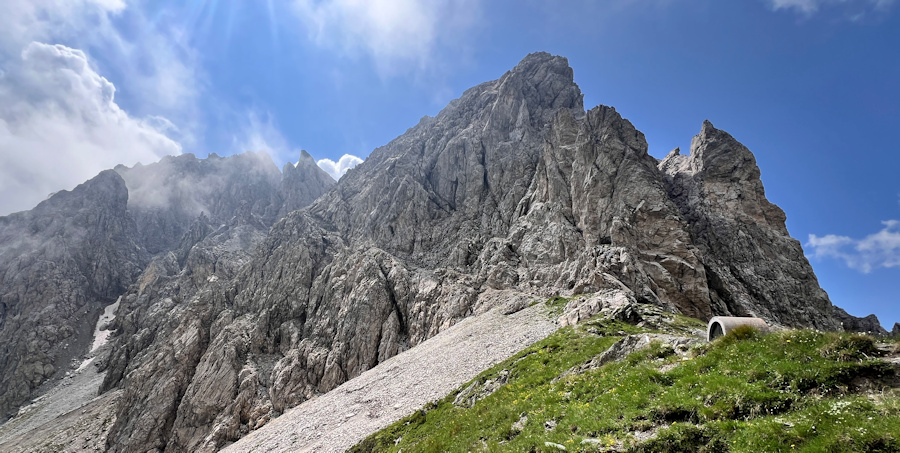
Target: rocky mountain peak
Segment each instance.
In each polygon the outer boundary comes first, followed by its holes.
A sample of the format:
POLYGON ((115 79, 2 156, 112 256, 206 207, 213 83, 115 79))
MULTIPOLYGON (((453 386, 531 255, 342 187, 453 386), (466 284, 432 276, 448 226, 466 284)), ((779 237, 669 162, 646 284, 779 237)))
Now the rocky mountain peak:
POLYGON ((473 107, 481 111, 480 105, 491 105, 484 112, 488 117, 485 126, 487 130, 494 129, 496 139, 516 141, 529 134, 529 129, 540 129, 547 125, 559 109, 569 110, 578 117, 584 114, 583 96, 573 77, 574 73, 566 58, 540 52, 528 55, 514 68, 506 73, 497 81, 482 85, 466 92, 460 100, 465 109, 471 112, 473 107))
MULTIPOLYGON (((528 55, 514 68, 505 74, 499 81, 501 96, 519 96, 527 100, 530 107, 536 111, 554 112, 559 109, 569 109, 579 112, 583 112, 583 95, 574 80, 574 70, 569 66, 567 58, 559 56, 554 56, 545 52, 536 52, 528 55)), ((541 115, 536 115, 545 119, 549 119, 541 115)))
POLYGON ((755 158, 751 152, 726 132, 715 128, 710 121, 705 120, 699 134, 692 139, 690 154, 692 170, 697 173, 702 173, 705 179, 720 178, 750 180, 759 180, 760 174, 755 158))
POLYGON ((599 106, 584 112, 582 95, 565 58, 535 52, 499 78, 467 90, 433 118, 427 118, 372 154, 337 184, 305 152, 280 174, 271 159, 255 154, 203 160, 184 156, 133 169, 117 168, 133 196, 124 217, 137 219, 139 241, 154 257, 122 297, 103 390, 122 389, 108 441, 109 451, 213 451, 263 425, 286 409, 329 390, 472 315, 496 309, 510 314, 535 301, 558 295, 593 294, 583 305, 567 308, 581 319, 612 303, 646 302, 704 320, 714 315, 756 315, 776 324, 838 330, 840 321, 796 241, 786 231, 783 212, 767 200, 752 152, 706 120, 686 156, 676 148, 661 162, 648 155, 646 137, 612 107, 599 106))
POLYGON ((35 207, 34 213, 62 210, 71 211, 93 206, 106 210, 111 209, 120 209, 125 207, 129 197, 127 188, 122 178, 112 170, 105 170, 93 178, 79 185, 70 191, 64 190, 55 193, 35 207))
POLYGON ((311 163, 315 163, 315 160, 312 155, 310 155, 308 151, 304 149, 302 151, 301 149, 301 154, 300 158, 298 162, 298 166, 299 166, 301 162, 311 163))
POLYGON ((318 166, 315 160, 306 150, 302 150, 300 158, 296 164, 290 163, 286 164, 282 173, 282 178, 279 188, 279 194, 282 201, 282 205, 278 214, 278 219, 293 211, 309 205, 320 195, 335 185, 334 179, 318 166))

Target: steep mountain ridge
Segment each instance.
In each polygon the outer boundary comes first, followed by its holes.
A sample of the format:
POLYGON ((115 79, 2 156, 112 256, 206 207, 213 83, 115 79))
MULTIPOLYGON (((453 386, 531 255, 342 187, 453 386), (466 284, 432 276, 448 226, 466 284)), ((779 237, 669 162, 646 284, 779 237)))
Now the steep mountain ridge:
POLYGON ((184 265, 193 270, 194 284, 206 272, 239 266, 242 262, 231 257, 235 250, 252 247, 266 232, 282 209, 309 202, 335 183, 308 158, 282 176, 270 158, 263 154, 250 153, 226 158, 215 156, 201 160, 189 154, 165 158, 159 163, 107 170, 71 191, 57 192, 32 210, 0 217, 0 338, 5 346, 0 354, 0 416, 4 419, 14 414, 18 407, 64 375, 71 363, 86 352, 95 320, 102 308, 121 296, 143 274, 142 284, 157 270, 173 264, 179 269, 184 265), (216 243, 217 247, 194 247, 203 241, 216 243))
MULTIPOLYGON (((171 157, 155 164, 103 173, 127 187, 128 206, 119 210, 136 263, 119 285, 108 289, 111 298, 122 294, 110 356, 99 365, 107 372, 100 391, 121 390, 106 447, 111 451, 212 451, 258 428, 291 407, 333 388, 470 316, 498 307, 509 314, 542 297, 594 293, 593 302, 646 302, 704 320, 713 315, 758 315, 775 324, 833 329, 852 324, 820 288, 799 244, 786 231, 784 213, 766 199, 753 153, 706 121, 686 157, 675 151, 660 162, 648 154, 645 137, 611 107, 599 106, 586 111, 566 58, 536 52, 498 79, 469 89, 433 118, 427 117, 348 172, 336 186, 307 153, 280 173, 271 161, 252 154, 222 158, 171 157)), ((591 306, 571 308, 587 314, 591 306)))
POLYGON ((36 394, 45 382, 61 376, 73 358, 85 352, 91 335, 92 326, 104 304, 112 302, 133 280, 150 258, 135 242, 136 226, 127 214, 127 190, 124 182, 114 171, 108 170, 69 191, 58 192, 32 210, 0 217, 0 342, 4 345, 0 352, 0 418, 4 420, 15 413, 18 406, 36 394))
POLYGON ((838 328, 832 311, 796 241, 786 233, 783 213, 766 201, 753 155, 726 134, 705 123, 690 156, 660 162, 648 155, 645 137, 609 106, 583 111, 581 94, 565 59, 541 53, 530 55, 500 79, 470 89, 433 118, 426 118, 348 173, 337 186, 303 210, 292 212, 276 223, 232 282, 211 282, 187 301, 150 303, 185 314, 142 321, 122 330, 121 342, 136 352, 113 359, 105 388, 120 386, 125 392, 108 445, 114 451, 155 448, 173 451, 210 451, 249 432, 290 407, 330 389, 465 318, 502 304, 509 313, 538 296, 598 292, 602 298, 651 302, 701 319, 716 314, 758 314, 777 324, 838 328), (147 342, 136 326, 161 326, 155 341, 147 342), (742 259, 729 267, 726 260, 742 259))
POLYGON ((812 269, 805 258, 800 243, 790 236, 785 226, 786 214, 767 200, 760 178, 760 172, 752 153, 728 134, 715 128, 706 120, 700 133, 692 140, 690 156, 682 156, 676 149, 658 165, 666 174, 670 193, 688 223, 693 240, 704 253, 712 304, 716 305, 716 313, 727 313, 740 316, 758 316, 791 326, 804 326, 830 330, 840 329, 840 322, 824 290, 820 288, 812 269))

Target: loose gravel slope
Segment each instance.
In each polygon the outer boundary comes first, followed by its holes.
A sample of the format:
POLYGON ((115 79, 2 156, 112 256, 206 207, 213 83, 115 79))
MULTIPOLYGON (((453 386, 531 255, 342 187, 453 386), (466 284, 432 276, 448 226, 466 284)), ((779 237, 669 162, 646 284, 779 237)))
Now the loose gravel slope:
POLYGON ((342 452, 376 431, 411 413, 431 401, 439 399, 488 368, 555 331, 558 325, 550 319, 545 304, 538 304, 509 315, 503 315, 497 310, 466 319, 423 343, 384 362, 330 392, 305 402, 223 450, 227 452, 342 452))

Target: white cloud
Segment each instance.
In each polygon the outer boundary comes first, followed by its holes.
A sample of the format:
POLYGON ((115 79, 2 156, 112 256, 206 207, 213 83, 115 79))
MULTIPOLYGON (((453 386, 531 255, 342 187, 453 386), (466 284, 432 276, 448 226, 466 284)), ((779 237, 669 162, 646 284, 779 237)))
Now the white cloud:
MULTIPOLYGON (((821 9, 840 5, 866 9, 871 9, 883 11, 892 6, 895 0, 767 0, 772 8, 775 10, 783 9, 788 10, 792 9, 805 15, 812 15, 821 9)), ((859 17, 860 11, 856 11, 851 17, 859 17)))
MULTIPOLYGON (((773 9, 777 10, 782 9, 790 9, 792 8, 803 13, 810 14, 818 10, 821 4, 826 3, 828 0, 771 0, 770 2, 773 9)), ((836 0, 840 2, 842 0, 836 0)))
POLYGON ((239 135, 233 136, 234 152, 239 153, 250 151, 263 151, 269 154, 278 165, 294 160, 300 151, 290 146, 278 128, 273 116, 268 113, 261 113, 254 111, 246 112, 246 117, 243 121, 239 135))
POLYGON ((4 195, 0 201, 0 214, 31 208, 51 192, 70 188, 119 163, 131 165, 139 161, 146 163, 157 160, 163 155, 181 153, 180 145, 164 134, 164 129, 175 127, 162 118, 154 118, 145 121, 131 117, 115 103, 115 86, 95 71, 83 51, 64 46, 32 42, 22 52, 18 62, 11 64, 0 85, 0 191, 4 195))
MULTIPOLYGON (((141 115, 162 113, 168 116, 176 116, 181 124, 195 122, 203 77, 200 72, 197 52, 188 44, 189 34, 170 10, 165 9, 152 22, 140 9, 131 8, 122 12, 120 20, 128 30, 128 40, 113 26, 107 27, 84 45, 101 53, 109 60, 108 69, 115 72, 122 78, 127 79, 129 92, 139 101, 135 106, 141 115)), ((194 123, 187 126, 195 127, 194 123)))
POLYGON ((465 45, 468 30, 476 24, 480 15, 479 0, 293 0, 294 9, 312 39, 319 45, 338 49, 347 55, 355 56, 360 53, 369 55, 382 75, 392 75, 413 70, 422 70, 433 64, 436 51, 443 47, 465 45))
MULTIPOLYGON (((280 131, 277 123, 270 113, 254 111, 248 111, 243 119, 237 121, 240 132, 232 137, 233 152, 238 153, 249 151, 263 151, 269 154, 279 166, 287 162, 296 163, 301 151, 297 147, 292 147, 280 131)), ((317 165, 325 171, 336 181, 350 169, 361 163, 363 159, 353 155, 345 154, 336 162, 327 158, 318 160, 317 165)))
POLYGON ((812 247, 814 258, 834 258, 842 260, 851 268, 867 273, 879 268, 900 267, 900 221, 896 220, 883 221, 884 228, 877 233, 871 234, 860 240, 856 240, 846 236, 830 235, 819 237, 810 233, 806 247, 812 247))
POLYGON ((349 154, 345 154, 336 162, 327 158, 318 160, 317 165, 330 175, 333 179, 338 180, 350 169, 363 162, 363 159, 349 154))
POLYGON ((4 0, 3 13, 0 17, 0 58, 17 55, 29 42, 60 43, 104 57, 107 72, 114 71, 119 79, 128 79, 128 92, 134 94, 143 110, 140 114, 172 114, 193 108, 200 85, 195 63, 196 57, 187 42, 188 35, 184 29, 172 24, 179 21, 169 20, 169 10, 163 9, 151 20, 144 15, 139 3, 122 0, 4 0))
POLYGON ((19 50, 30 41, 46 41, 53 37, 67 40, 78 36, 88 30, 95 34, 109 27, 109 16, 121 13, 127 7, 123 1, 115 0, 4 0, 3 14, 0 18, 0 44, 5 50, 19 50))
POLYGON ((183 33, 155 15, 153 22, 147 19, 137 3, 126 0, 6 0, 0 17, 0 181, 0 215, 32 207, 52 192, 73 187, 103 170, 119 164, 149 163, 166 154, 179 154, 184 143, 192 143, 199 127, 197 101, 200 83, 192 52, 183 33), (110 79, 114 77, 124 88, 129 112, 122 108, 121 97, 110 79))

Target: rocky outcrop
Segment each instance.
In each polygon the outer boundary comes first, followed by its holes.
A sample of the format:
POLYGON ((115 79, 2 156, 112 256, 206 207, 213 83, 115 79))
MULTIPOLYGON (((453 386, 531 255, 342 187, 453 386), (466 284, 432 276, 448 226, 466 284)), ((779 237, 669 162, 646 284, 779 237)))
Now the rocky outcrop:
POLYGON ((679 213, 687 221, 692 242, 700 249, 707 280, 711 310, 717 314, 760 317, 779 324, 835 330, 839 328, 827 295, 820 287, 798 241, 790 236, 785 226, 786 216, 782 210, 767 200, 753 154, 726 132, 715 129, 709 121, 705 121, 700 134, 693 138, 689 157, 681 155, 676 148, 658 166, 665 173, 671 197, 677 204, 679 213))
MULTIPOLYGON (((888 332, 884 329, 875 315, 871 314, 865 317, 856 317, 849 314, 844 310, 836 306, 832 308, 836 320, 844 331, 851 332, 863 333, 882 336, 888 335, 888 332)), ((900 329, 895 322, 895 330, 900 332, 900 329)))
POLYGON ((683 357, 687 356, 691 346, 699 344, 703 341, 695 337, 656 333, 644 333, 646 334, 629 335, 616 342, 605 351, 587 362, 567 372, 579 374, 589 370, 596 369, 608 363, 622 360, 634 352, 648 348, 654 343, 658 343, 662 349, 678 353, 683 357))
MULTIPOLYGON (((565 59, 541 53, 530 55, 500 79, 469 89, 433 118, 427 117, 346 174, 338 185, 304 209, 290 213, 234 256, 247 263, 218 274, 206 265, 219 251, 190 266, 180 267, 177 257, 154 261, 140 280, 157 282, 131 290, 117 341, 122 351, 111 360, 105 388, 121 387, 124 393, 108 443, 111 450, 212 451, 258 427, 290 407, 328 390, 468 317, 502 304, 513 311, 525 301, 559 294, 598 293, 597 311, 618 301, 650 303, 702 319, 717 315, 757 315, 777 324, 838 329, 839 323, 801 250, 784 226, 785 214, 766 200, 753 154, 727 134, 705 122, 687 157, 675 152, 661 162, 648 155, 645 137, 611 107, 600 106, 584 112, 581 94, 565 59), (207 269, 191 281, 192 269, 207 269)), ((578 319, 593 308, 578 306, 578 319)))
POLYGON ((282 218, 289 213, 302 208, 310 204, 328 189, 335 185, 335 181, 317 165, 314 159, 306 150, 302 150, 300 158, 297 164, 286 163, 282 171, 282 178, 278 191, 280 203, 278 218, 282 218))
POLYGON ((93 326, 103 306, 112 302, 133 280, 149 259, 135 241, 136 226, 126 213, 128 194, 124 181, 114 171, 105 171, 71 191, 58 192, 32 210, 0 217, 0 345, 0 419, 4 420, 15 413, 18 407, 65 373, 72 359, 86 352, 90 342, 93 326))
MULTIPOLYGON (((279 215, 292 207, 303 207, 335 183, 307 154, 282 176, 270 158, 263 154, 249 153, 225 158, 196 159, 193 155, 169 156, 158 163, 106 171, 71 191, 58 192, 34 209, 0 218, 0 340, 5 346, 0 353, 0 419, 14 414, 18 406, 44 391, 72 365, 71 361, 87 352, 92 328, 101 308, 127 292, 129 304, 135 300, 134 291, 158 295, 161 302, 184 299, 219 278, 231 279, 249 258, 249 250, 259 243, 279 215)), ((155 313, 169 322, 180 317, 178 312, 167 311, 155 313)), ((116 350, 113 358, 131 353, 128 347, 116 350)), ((143 323, 132 309, 130 322, 143 323)), ((141 326, 134 330, 151 334, 141 326)), ((124 369, 113 368, 113 376, 124 369)))

